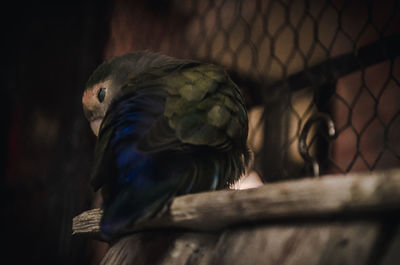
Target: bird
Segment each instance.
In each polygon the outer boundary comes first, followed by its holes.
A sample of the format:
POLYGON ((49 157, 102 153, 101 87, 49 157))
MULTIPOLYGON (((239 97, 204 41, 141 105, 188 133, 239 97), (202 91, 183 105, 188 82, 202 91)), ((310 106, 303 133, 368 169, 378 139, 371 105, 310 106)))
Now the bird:
POLYGON ((248 127, 247 111, 242 93, 223 67, 216 64, 186 59, 179 59, 158 53, 147 51, 135 51, 116 56, 98 66, 88 79, 82 96, 83 112, 97 138, 95 145, 91 183, 95 191, 101 190, 103 201, 103 215, 100 222, 100 231, 104 240, 112 240, 126 233, 129 229, 154 217, 167 207, 174 197, 187 194, 228 188, 244 174, 250 158, 250 152, 247 145, 248 127))

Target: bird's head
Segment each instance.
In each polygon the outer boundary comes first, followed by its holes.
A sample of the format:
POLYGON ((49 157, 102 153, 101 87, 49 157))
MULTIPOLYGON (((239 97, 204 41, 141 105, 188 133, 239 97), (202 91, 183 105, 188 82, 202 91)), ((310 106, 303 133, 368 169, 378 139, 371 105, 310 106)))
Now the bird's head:
POLYGON ((160 66, 174 60, 173 58, 156 53, 152 53, 145 51, 129 53, 115 57, 99 66, 93 73, 88 80, 86 86, 82 99, 83 108, 85 116, 89 122, 92 130, 97 137, 98 135, 101 123, 109 107, 114 99, 118 98, 122 87, 129 79, 133 78, 137 75, 144 72, 150 68, 160 66))

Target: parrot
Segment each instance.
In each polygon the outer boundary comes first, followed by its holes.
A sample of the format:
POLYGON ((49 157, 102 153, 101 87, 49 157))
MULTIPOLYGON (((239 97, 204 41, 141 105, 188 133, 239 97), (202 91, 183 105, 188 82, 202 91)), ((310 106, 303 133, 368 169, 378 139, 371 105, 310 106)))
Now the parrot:
POLYGON ((90 181, 95 191, 101 190, 103 214, 100 223, 101 236, 106 240, 111 240, 126 233, 132 227, 156 216, 168 206, 174 197, 187 194, 228 188, 244 174, 250 158, 250 152, 247 145, 248 127, 248 119, 244 99, 238 86, 233 82, 224 68, 215 64, 186 59, 179 59, 158 53, 147 51, 135 51, 116 56, 98 66, 88 79, 82 96, 83 112, 97 138, 94 150, 93 168, 90 181))

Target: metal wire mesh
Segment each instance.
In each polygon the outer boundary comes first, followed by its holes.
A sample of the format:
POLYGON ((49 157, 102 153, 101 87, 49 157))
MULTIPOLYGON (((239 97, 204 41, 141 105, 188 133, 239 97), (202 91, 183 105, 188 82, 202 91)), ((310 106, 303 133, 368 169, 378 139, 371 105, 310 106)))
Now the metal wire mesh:
POLYGON ((244 92, 248 103, 250 116, 250 144, 255 154, 254 167, 266 182, 312 174, 310 164, 301 157, 298 150, 299 138, 307 121, 318 113, 325 113, 331 116, 336 126, 335 137, 328 137, 322 122, 315 122, 306 136, 306 151, 321 165, 321 174, 388 168, 400 165, 400 66, 400 14, 399 1, 372 1, 267 0, 232 0, 150 1, 148 5, 141 1, 130 1, 120 0, 116 2, 111 21, 111 37, 107 47, 105 58, 130 50, 149 49, 184 58, 196 58, 221 64, 227 68, 244 92))

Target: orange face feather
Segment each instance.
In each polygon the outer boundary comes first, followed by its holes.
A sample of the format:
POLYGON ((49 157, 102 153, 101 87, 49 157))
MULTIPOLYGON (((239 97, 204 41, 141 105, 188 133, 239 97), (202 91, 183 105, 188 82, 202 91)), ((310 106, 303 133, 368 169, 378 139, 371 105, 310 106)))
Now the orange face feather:
POLYGON ((113 90, 109 89, 111 84, 111 80, 106 80, 86 89, 82 97, 82 103, 85 115, 89 122, 92 130, 97 137, 99 130, 103 117, 104 117, 112 98, 112 91, 113 90), (106 94, 103 102, 99 102, 98 95, 100 88, 106 88, 106 94))

